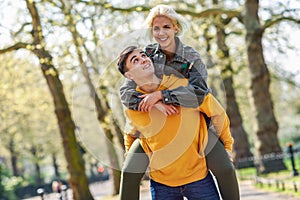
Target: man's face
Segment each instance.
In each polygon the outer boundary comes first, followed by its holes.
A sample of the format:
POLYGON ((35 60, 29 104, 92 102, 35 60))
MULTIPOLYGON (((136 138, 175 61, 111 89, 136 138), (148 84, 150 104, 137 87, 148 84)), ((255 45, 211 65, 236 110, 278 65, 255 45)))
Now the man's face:
POLYGON ((154 67, 152 62, 150 58, 140 49, 136 49, 130 54, 129 55, 126 61, 126 66, 128 70, 125 74, 126 77, 132 79, 132 80, 141 79, 150 75, 152 76, 154 73, 154 67))

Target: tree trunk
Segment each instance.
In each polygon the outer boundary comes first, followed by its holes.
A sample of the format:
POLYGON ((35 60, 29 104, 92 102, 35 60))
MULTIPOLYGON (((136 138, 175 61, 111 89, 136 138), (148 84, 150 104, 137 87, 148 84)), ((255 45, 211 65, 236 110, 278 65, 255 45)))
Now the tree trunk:
POLYGON ((88 180, 85 173, 85 169, 83 159, 79 149, 77 141, 75 135, 75 125, 73 120, 71 116, 70 110, 63 90, 63 87, 58 75, 58 71, 56 69, 53 65, 52 57, 45 49, 44 41, 40 19, 39 15, 34 2, 30 0, 26 0, 27 7, 31 15, 32 19, 32 23, 33 29, 32 33, 34 41, 32 48, 32 50, 39 59, 41 66, 42 71, 47 83, 54 101, 55 111, 57 118, 59 126, 64 149, 64 153, 67 161, 67 168, 70 174, 69 182, 71 187, 73 191, 73 199, 78 200, 87 199, 93 199, 89 189, 88 180))
POLYGON ((233 71, 231 66, 231 62, 228 48, 225 41, 226 40, 226 36, 224 28, 216 25, 217 31, 217 43, 220 53, 218 53, 221 63, 221 74, 225 88, 226 96, 226 111, 229 117, 230 121, 230 127, 232 135, 234 139, 233 150, 234 154, 234 162, 236 167, 239 168, 253 166, 253 162, 246 158, 248 158, 253 156, 250 150, 250 146, 248 141, 247 134, 243 126, 243 121, 239 109, 236 99, 233 80, 233 71))
POLYGON ((31 153, 34 160, 35 169, 36 171, 36 175, 35 180, 36 178, 36 184, 38 185, 42 185, 43 181, 42 179, 40 167, 39 163, 39 159, 38 155, 37 148, 36 146, 32 145, 30 149, 30 153, 31 153))
POLYGON ((255 134, 255 141, 254 143, 257 154, 257 168, 259 173, 264 173, 275 172, 281 170, 286 169, 281 156, 276 156, 283 153, 279 143, 277 135, 278 128, 278 124, 275 117, 273 109, 273 104, 269 90, 270 82, 270 75, 264 60, 262 41, 263 30, 259 22, 258 10, 259 4, 258 0, 247 0, 245 4, 245 12, 244 22, 246 29, 246 37, 247 53, 251 77, 251 97, 250 97, 252 109, 255 116, 254 128, 255 134))
POLYGON ((13 174, 13 176, 17 176, 15 177, 19 176, 19 171, 17 165, 17 160, 18 158, 16 150, 15 152, 15 147, 14 142, 15 144, 14 139, 14 137, 11 137, 9 143, 9 148, 8 148, 10 152, 11 156, 11 163, 13 174))
MULTIPOLYGON (((117 128, 113 126, 110 126, 109 121, 111 121, 114 119, 106 121, 106 118, 112 118, 110 113, 111 113, 108 102, 107 101, 106 96, 103 96, 104 101, 101 101, 98 94, 97 95, 96 89, 92 81, 87 67, 83 60, 82 53, 80 49, 80 45, 78 41, 79 35, 76 30, 71 27, 70 31, 71 31, 74 43, 76 47, 77 55, 79 60, 83 75, 85 79, 89 89, 91 98, 92 98, 95 104, 96 112, 98 121, 103 130, 105 134, 107 139, 106 141, 112 173, 114 189, 113 187, 113 195, 119 194, 120 177, 121 179, 120 172, 120 166, 118 160, 118 156, 114 147, 114 136, 112 130, 117 128)), ((76 24, 68 14, 69 24, 76 24)))
POLYGON ((55 174, 55 177, 60 178, 60 174, 59 169, 57 162, 56 154, 54 152, 52 155, 52 161, 55 174))

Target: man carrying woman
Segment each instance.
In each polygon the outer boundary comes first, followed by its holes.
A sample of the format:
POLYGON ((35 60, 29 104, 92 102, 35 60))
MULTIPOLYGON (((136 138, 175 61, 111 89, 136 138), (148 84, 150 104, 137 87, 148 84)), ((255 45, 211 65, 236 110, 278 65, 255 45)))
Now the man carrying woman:
MULTIPOLYGON (((158 43, 146 47, 145 52, 153 60, 155 68, 155 74, 160 78, 164 75, 176 74, 183 75, 188 81, 188 85, 174 88, 170 88, 145 94, 136 91, 136 84, 131 80, 127 80, 120 90, 122 101, 129 109, 149 112, 154 105, 160 101, 169 106, 165 112, 169 115, 176 114, 177 110, 173 106, 189 107, 196 108, 201 105, 203 101, 209 92, 206 84, 207 72, 199 54, 193 48, 183 44, 177 36, 184 31, 185 23, 182 17, 177 14, 172 8, 164 5, 160 5, 153 8, 148 16, 146 21, 150 28, 150 33, 158 43)), ((216 177, 222 198, 226 200, 232 200, 239 199, 239 192, 234 167, 226 153, 223 144, 217 139, 214 146, 206 156, 207 165, 216 177)), ((120 194, 121 199, 139 199, 139 183, 148 165, 147 157, 143 157, 144 149, 141 147, 139 142, 135 142, 129 150, 128 155, 133 155, 126 157, 122 173, 121 189, 120 194), (131 170, 133 165, 136 171, 131 170)), ((209 133, 208 136, 208 142, 213 135, 209 133)))
MULTIPOLYGON (((168 116, 165 111, 169 106, 162 103, 158 103, 152 108, 150 112, 144 112, 127 109, 125 111, 132 127, 130 132, 126 133, 125 142, 127 151, 129 150, 132 142, 137 138, 136 131, 139 131, 140 144, 149 157, 150 162, 149 166, 150 170, 151 186, 152 199, 183 199, 184 196, 189 199, 218 200, 219 196, 212 177, 207 168, 205 159, 204 148, 207 144, 208 136, 208 131, 204 114, 212 119, 212 122, 227 150, 231 151, 233 140, 230 133, 229 126, 229 120, 223 108, 211 94, 207 94, 201 106, 197 108, 192 108, 178 107, 178 114, 168 116)), ((171 89, 187 85, 187 79, 177 77, 173 74, 167 75, 163 75, 162 79, 158 78, 154 73, 154 67, 150 58, 140 49, 131 45, 121 53, 118 64, 120 72, 127 78, 133 80, 137 85, 137 91, 144 93, 149 93, 166 89, 171 89)))

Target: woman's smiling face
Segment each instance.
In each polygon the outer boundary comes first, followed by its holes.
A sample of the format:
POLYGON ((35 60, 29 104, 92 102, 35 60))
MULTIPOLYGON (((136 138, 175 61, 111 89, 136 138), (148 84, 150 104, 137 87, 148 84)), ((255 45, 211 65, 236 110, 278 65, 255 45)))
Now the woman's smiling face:
POLYGON ((163 50, 165 50, 174 51, 176 47, 175 39, 175 35, 178 31, 178 26, 169 18, 165 16, 158 16, 154 18, 152 25, 152 34, 154 38, 160 45, 163 50))

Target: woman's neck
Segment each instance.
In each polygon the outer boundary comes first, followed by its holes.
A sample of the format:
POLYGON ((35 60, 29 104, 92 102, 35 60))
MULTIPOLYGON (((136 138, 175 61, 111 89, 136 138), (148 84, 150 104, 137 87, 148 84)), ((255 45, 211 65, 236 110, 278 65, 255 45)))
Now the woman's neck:
POLYGON ((173 59, 176 51, 176 45, 175 38, 173 43, 172 41, 172 44, 164 48, 162 48, 163 53, 166 55, 167 61, 169 61, 173 59))
POLYGON ((166 56, 166 60, 169 61, 170 61, 174 58, 175 52, 174 51, 172 52, 167 51, 163 51, 166 56))

